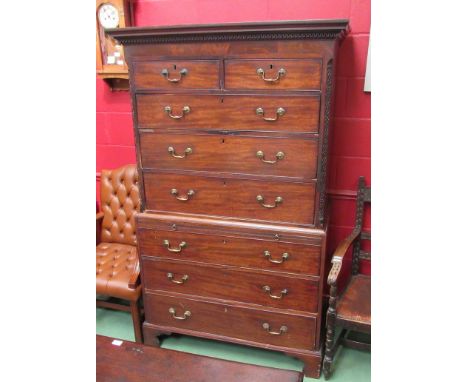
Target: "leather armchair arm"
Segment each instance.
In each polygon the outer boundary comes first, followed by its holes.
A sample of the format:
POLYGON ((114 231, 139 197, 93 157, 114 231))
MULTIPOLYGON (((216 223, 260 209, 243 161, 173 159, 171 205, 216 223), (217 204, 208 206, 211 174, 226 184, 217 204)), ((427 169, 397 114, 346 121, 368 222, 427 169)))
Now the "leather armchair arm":
POLYGON ((355 228, 351 234, 339 244, 333 255, 331 262, 332 263, 332 267, 329 273, 327 281, 328 285, 332 286, 336 285, 336 282, 340 273, 343 259, 347 251, 351 245, 356 239, 360 235, 361 231, 359 228, 355 228))
POLYGON ((128 284, 128 287, 131 289, 136 289, 139 283, 140 269, 140 265, 138 260, 137 260, 128 284))
POLYGON ((101 239, 101 234, 102 222, 104 217, 104 213, 102 212, 100 212, 96 214, 96 245, 98 245, 100 243, 101 239))

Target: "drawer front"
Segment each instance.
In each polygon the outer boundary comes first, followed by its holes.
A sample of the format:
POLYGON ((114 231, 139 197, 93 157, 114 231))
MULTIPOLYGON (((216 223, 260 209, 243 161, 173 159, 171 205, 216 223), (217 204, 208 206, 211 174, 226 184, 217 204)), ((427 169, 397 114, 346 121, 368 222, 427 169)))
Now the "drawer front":
POLYGON ((203 263, 235 266, 273 271, 303 274, 318 276, 320 272, 321 247, 317 245, 298 244, 256 239, 251 239, 217 235, 211 235, 172 231, 164 231, 138 228, 137 235, 140 255, 147 256, 174 259, 203 263))
POLYGON ((183 89, 218 89, 220 84, 219 77, 219 61, 215 60, 185 61, 173 60, 175 61, 138 61, 134 62, 134 84, 137 89, 166 89, 170 90, 183 89))
POLYGON ((140 137, 140 150, 142 154, 142 164, 143 168, 164 169, 176 169, 265 175, 295 177, 306 179, 312 179, 316 178, 317 153, 318 149, 317 140, 310 139, 262 138, 244 137, 229 137, 206 135, 164 134, 141 132, 140 137))
POLYGON ((182 128, 216 130, 286 131, 295 132, 318 132, 320 101, 319 96, 313 96, 229 95, 171 95, 141 94, 137 97, 138 128, 182 128))
POLYGON ((145 320, 152 324, 210 333, 234 338, 268 344, 295 348, 312 349, 315 345, 316 318, 300 315, 275 313, 224 304, 219 304, 192 299, 175 297, 150 293, 145 293, 145 320), (280 327, 286 327, 279 335, 271 334, 264 327, 266 323, 271 332, 280 332, 280 327))
POLYGON ((180 293, 204 297, 208 297, 254 304, 283 309, 289 309, 312 313, 317 313, 318 287, 318 282, 305 278, 300 278, 296 275, 292 276, 259 273, 252 271, 241 270, 234 268, 192 264, 166 260, 143 258, 144 284, 146 289, 180 293))
POLYGON ((321 60, 227 60, 225 63, 225 85, 226 89, 252 89, 285 90, 320 90, 321 86, 321 60))
POLYGON ((314 220, 315 190, 315 182, 309 183, 276 182, 255 180, 214 178, 188 175, 178 175, 159 173, 145 173, 144 177, 146 204, 146 210, 232 217, 246 219, 255 219, 269 221, 303 224, 313 224, 314 220))

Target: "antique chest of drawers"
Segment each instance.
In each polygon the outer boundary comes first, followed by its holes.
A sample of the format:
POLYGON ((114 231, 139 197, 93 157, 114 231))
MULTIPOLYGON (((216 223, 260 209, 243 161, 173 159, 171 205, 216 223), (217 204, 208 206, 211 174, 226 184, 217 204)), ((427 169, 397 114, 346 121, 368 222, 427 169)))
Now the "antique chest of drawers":
POLYGON ((338 41, 346 32, 347 20, 312 21, 113 29, 108 33, 124 44, 129 69, 141 199, 141 212, 137 217, 137 235, 144 293, 145 314, 144 333, 145 343, 157 345, 160 334, 180 333, 281 351, 304 360, 306 376, 319 377, 322 352, 322 296, 323 292, 326 236, 326 181, 328 134, 330 128, 334 69, 338 41))

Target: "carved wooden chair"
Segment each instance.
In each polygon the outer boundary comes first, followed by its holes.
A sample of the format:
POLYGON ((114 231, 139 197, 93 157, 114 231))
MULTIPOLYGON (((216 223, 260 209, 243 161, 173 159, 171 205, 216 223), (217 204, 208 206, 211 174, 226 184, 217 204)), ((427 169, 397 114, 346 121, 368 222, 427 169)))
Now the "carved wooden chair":
POLYGON ((103 170, 101 177, 101 212, 96 215, 96 294, 100 296, 96 301, 96 306, 131 312, 136 342, 142 342, 142 317, 140 307, 141 288, 140 279, 140 268, 136 244, 135 214, 139 211, 140 205, 137 181, 137 171, 135 165, 129 165, 113 170, 103 170))
POLYGON ((371 188, 365 185, 364 177, 359 177, 357 196, 355 226, 351 234, 339 244, 332 258, 332 266, 327 281, 330 287, 330 295, 326 321, 326 345, 323 369, 326 380, 330 377, 332 364, 338 347, 342 345, 363 350, 370 350, 371 314, 371 277, 359 273, 360 259, 370 260, 370 252, 363 251, 361 247, 362 241, 371 239, 370 233, 362 230, 365 203, 371 204, 371 188), (352 267, 351 276, 342 294, 337 297, 337 283, 339 279, 344 257, 352 244, 352 267), (356 332, 363 333, 370 341, 364 341, 350 338, 352 334, 356 335, 356 332), (342 327, 342 331, 335 341, 336 326, 342 327))

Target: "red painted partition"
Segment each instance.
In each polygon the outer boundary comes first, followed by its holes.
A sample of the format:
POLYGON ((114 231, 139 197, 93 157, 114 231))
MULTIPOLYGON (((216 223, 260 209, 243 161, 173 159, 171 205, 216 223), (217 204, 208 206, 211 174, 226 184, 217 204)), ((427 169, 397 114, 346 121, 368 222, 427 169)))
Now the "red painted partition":
MULTIPOLYGON (((358 176, 364 175, 369 185, 371 180, 371 95, 363 92, 370 27, 370 0, 187 0, 136 0, 135 5, 135 24, 139 26, 212 23, 333 18, 347 18, 350 22, 350 33, 343 42, 339 50, 336 84, 334 127, 331 132, 328 188, 330 192, 329 252, 333 251, 339 241, 350 232, 354 221, 355 205, 354 197, 358 176)), ((130 97, 128 92, 111 92, 106 84, 100 79, 96 79, 97 93, 96 133, 97 153, 96 170, 97 174, 97 196, 99 192, 99 174, 102 168, 113 168, 129 163, 135 163, 135 151, 133 134, 130 97)), ((370 273, 370 266, 365 266, 363 272, 370 273)), ((370 228, 370 214, 365 225, 370 228)))

